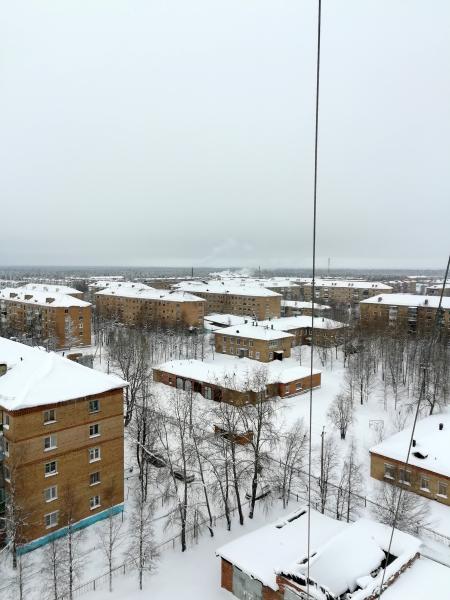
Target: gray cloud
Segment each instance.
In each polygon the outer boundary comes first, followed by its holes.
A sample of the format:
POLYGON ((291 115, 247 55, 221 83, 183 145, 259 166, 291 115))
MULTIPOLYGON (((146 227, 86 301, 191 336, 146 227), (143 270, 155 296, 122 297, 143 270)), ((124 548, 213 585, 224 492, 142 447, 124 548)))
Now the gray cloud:
MULTIPOLYGON (((248 265, 308 267, 311 259, 312 177, 316 1, 170 0, 99 0, 95 2, 27 0, 4 5, 0 29, 0 191, 1 205, 0 264, 248 265)), ((420 0, 342 0, 324 2, 319 174, 318 261, 324 267, 329 255, 336 267, 442 267, 447 257, 450 210, 450 68, 450 4, 445 0, 435 0, 432 7, 420 0)))

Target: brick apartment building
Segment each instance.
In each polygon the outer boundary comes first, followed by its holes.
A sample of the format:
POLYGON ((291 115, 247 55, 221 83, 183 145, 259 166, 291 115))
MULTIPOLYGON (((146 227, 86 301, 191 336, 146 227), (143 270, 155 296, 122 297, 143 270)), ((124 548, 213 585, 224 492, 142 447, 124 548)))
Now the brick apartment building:
MULTIPOLYGON (((308 520, 308 508, 304 507, 279 520, 240 537, 219 548, 216 552, 221 561, 221 587, 230 592, 238 599, 267 600, 297 600, 309 598, 328 600, 341 600, 345 598, 354 598, 358 600, 378 600, 382 578, 384 595, 391 600, 395 598, 419 598, 410 594, 417 586, 417 579, 428 565, 420 555, 421 540, 395 529, 395 545, 390 546, 391 530, 389 526, 367 519, 360 519, 353 523, 335 520, 312 509, 308 520), (408 586, 408 592, 403 595, 401 590, 406 591, 401 579, 414 569, 419 570, 408 586), (384 567, 388 548, 392 552, 384 574, 384 567)), ((450 569, 444 567, 437 577, 449 578, 450 569)), ((432 566, 428 573, 432 578, 435 570, 432 566)), ((432 581, 426 581, 425 589, 432 585, 432 581)), ((444 580, 432 589, 440 589, 444 580)), ((431 597, 426 594, 420 598, 431 597)))
POLYGON ((384 440, 370 450, 371 466, 371 477, 396 486, 403 487, 409 491, 450 506, 450 414, 443 413, 430 416, 418 422, 415 429, 414 438, 409 461, 406 466, 405 462, 411 437, 411 428, 402 431, 384 440))
POLYGON ((275 330, 268 325, 263 327, 258 326, 255 321, 251 324, 247 324, 225 328, 215 332, 215 352, 253 359, 263 362, 269 362, 273 360, 279 360, 290 357, 292 344, 295 340, 294 335, 281 331, 275 330))
POLYGON ((76 297, 64 294, 41 291, 35 291, 19 288, 5 288, 0 291, 0 330, 30 338, 41 344, 48 344, 59 349, 75 346, 85 346, 91 344, 91 304, 76 297))
MULTIPOLYGON (((317 279, 315 282, 315 300, 324 302, 325 304, 332 303, 337 305, 342 304, 354 304, 376 295, 383 294, 387 294, 392 292, 392 287, 379 282, 365 281, 358 281, 317 279)), ((305 301, 312 301, 312 282, 303 283, 303 295, 305 301)))
POLYGON ((235 286, 242 287, 258 288, 262 287, 271 291, 281 294, 285 300, 299 300, 301 296, 301 288, 299 284, 295 282, 290 278, 282 277, 264 278, 242 277, 230 277, 232 278, 223 277, 218 280, 226 286, 237 287, 235 286))
POLYGON ((321 371, 313 370, 312 378, 309 368, 300 366, 289 361, 273 361, 263 365, 254 360, 245 358, 237 359, 230 356, 221 356, 220 360, 202 361, 192 359, 169 361, 153 369, 153 378, 155 382, 159 382, 177 389, 197 393, 210 400, 227 402, 236 405, 242 405, 270 398, 295 396, 305 392, 311 388, 321 387, 321 371))
MULTIPOLYGON (((431 330, 434 325, 439 304, 439 298, 434 296, 424 296, 408 294, 384 294, 360 302, 360 320, 362 328, 371 329, 403 328, 411 332, 426 332, 431 330)), ((442 303, 441 324, 442 328, 450 333, 450 298, 444 297, 442 303)))
POLYGON ((189 293, 181 291, 158 290, 145 285, 132 283, 125 285, 113 285, 96 293, 96 307, 99 315, 106 318, 112 318, 128 325, 144 325, 157 324, 168 327, 202 327, 206 303, 204 299, 189 293))
POLYGON ((258 319, 262 319, 275 318, 280 316, 282 295, 278 293, 274 292, 263 287, 258 287, 242 286, 234 284, 230 284, 220 281, 198 282, 200 281, 188 281, 177 284, 176 289, 182 290, 196 295, 206 300, 206 313, 225 313, 248 316, 258 319))
POLYGON ((322 347, 329 347, 339 345, 346 325, 338 321, 322 317, 315 317, 313 322, 312 316, 303 316, 283 317, 276 319, 258 322, 259 326, 271 328, 278 331, 283 331, 292 334, 295 338, 293 345, 310 345, 312 336, 312 327, 314 323, 314 343, 322 347))
POLYGON ((124 437, 123 428, 123 389, 127 384, 117 377, 90 369, 53 353, 0 338, 0 414, 2 423, 0 465, 3 474, 6 496, 15 498, 15 506, 19 507, 18 530, 15 542, 27 551, 65 533, 69 518, 79 527, 84 527, 122 509, 124 497, 123 488, 124 463, 123 458, 124 437))
POLYGON ((440 296, 442 292, 443 287, 444 287, 443 296, 448 297, 450 296, 450 283, 446 284, 445 288, 443 283, 439 284, 437 284, 430 286, 426 288, 426 295, 431 296, 440 296))

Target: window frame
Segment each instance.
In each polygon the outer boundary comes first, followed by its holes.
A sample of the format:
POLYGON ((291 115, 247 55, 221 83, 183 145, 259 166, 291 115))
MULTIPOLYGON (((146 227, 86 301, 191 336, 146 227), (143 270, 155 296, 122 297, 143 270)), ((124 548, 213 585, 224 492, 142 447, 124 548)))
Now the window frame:
POLYGON ((88 453, 89 463, 93 463, 101 460, 101 448, 99 447, 88 448, 88 453), (91 458, 91 453, 96 454, 97 452, 98 456, 91 458))
POLYGON ((90 487, 97 485, 101 483, 101 478, 100 471, 96 471, 89 474, 89 483, 90 487), (99 478, 96 478, 93 482, 93 477, 94 479, 96 475, 99 478))
POLYGON ((58 462, 57 460, 53 460, 46 463, 44 463, 44 475, 46 478, 57 475, 58 473, 58 462), (56 470, 47 472, 47 465, 51 465, 53 464, 55 465, 55 469, 56 470))
POLYGON ((100 400, 98 399, 91 399, 93 400, 89 400, 89 404, 88 408, 89 410, 89 414, 94 414, 100 412, 100 400), (97 407, 96 409, 92 409, 92 404, 96 403, 97 407))
POLYGON ((46 503, 50 503, 58 499, 58 492, 57 485, 54 485, 44 489, 44 499, 46 503), (55 491, 54 495, 52 494, 48 499, 47 496, 47 492, 51 490, 55 491))
POLYGON ((46 425, 54 423, 57 421, 56 416, 56 410, 54 409, 48 409, 44 411, 43 412, 43 424, 46 425), (53 413, 53 419, 46 419, 46 415, 49 414, 53 413))
POLYGON ((89 499, 90 509, 90 510, 94 510, 100 507, 101 507, 101 500, 100 495, 95 495, 89 499))
POLYGON ((44 452, 53 451, 51 450, 57 449, 57 435, 53 433, 48 435, 44 437, 44 452), (51 445, 47 446, 46 447, 47 440, 50 440, 51 445), (51 443, 54 442, 54 444, 51 443))
POLYGON ((59 512, 58 510, 51 512, 44 515, 44 524, 46 529, 50 529, 58 526, 59 512), (52 522, 51 521, 54 515, 55 516, 55 520, 56 521, 52 522), (48 516, 50 518, 48 523, 47 525, 47 520, 48 516))
POLYGON ((93 423, 89 425, 89 438, 93 438, 98 437, 101 435, 100 430, 100 424, 98 423, 93 423), (92 433, 92 429, 93 431, 95 427, 97 431, 96 433, 92 433))

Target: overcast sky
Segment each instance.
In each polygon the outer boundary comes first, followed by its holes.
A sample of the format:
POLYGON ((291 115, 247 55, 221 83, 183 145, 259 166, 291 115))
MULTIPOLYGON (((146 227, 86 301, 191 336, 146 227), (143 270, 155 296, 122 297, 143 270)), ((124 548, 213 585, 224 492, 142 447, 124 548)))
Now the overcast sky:
MULTIPOLYGON (((314 90, 317 1, 306 0, 2 0, 0 18, 0 264, 121 265, 308 267, 311 263, 314 90)), ((317 253, 319 266, 325 266, 329 255, 335 267, 444 267, 449 250, 450 212, 450 4, 449 0, 323 0, 323 9, 317 253)))

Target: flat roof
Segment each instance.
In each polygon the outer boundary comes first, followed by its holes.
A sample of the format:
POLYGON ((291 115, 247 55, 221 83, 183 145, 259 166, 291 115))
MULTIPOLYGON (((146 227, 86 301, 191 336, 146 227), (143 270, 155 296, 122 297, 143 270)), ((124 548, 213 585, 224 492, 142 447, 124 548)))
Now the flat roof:
POLYGON ((184 281, 174 285, 175 289, 183 290, 189 292, 195 293, 195 292, 241 296, 268 297, 280 297, 282 295, 261 286, 240 285, 223 281, 214 280, 212 281, 184 281))
MULTIPOLYGON (((203 361, 194 359, 174 360, 158 365, 153 369, 167 372, 174 375, 207 383, 238 391, 249 391, 258 375, 262 374, 267 377, 267 383, 287 383, 305 378, 310 375, 310 367, 298 365, 295 360, 289 358, 282 361, 273 361, 266 363, 246 358, 237 358, 232 356, 215 353, 215 358, 203 361)), ((313 376, 322 372, 313 368, 313 376)))
MULTIPOLYGON (((274 319, 259 321, 258 325, 264 326, 268 325, 270 328, 273 324, 273 328, 282 331, 288 331, 303 328, 312 328, 313 317, 310 315, 297 315, 299 316, 282 317, 274 319)), ((314 328, 317 329, 328 329, 326 330, 339 329, 347 326, 346 324, 323 317, 316 317, 314 319, 314 328)))
MULTIPOLYGON (((436 308, 439 306, 439 296, 431 296, 411 294, 393 293, 395 294, 383 294, 361 301, 360 304, 376 304, 394 306, 423 307, 436 308)), ((450 297, 442 297, 442 309, 450 309, 450 297)))
POLYGON ((115 375, 109 375, 84 366, 61 356, 53 352, 47 352, 39 347, 32 347, 0 337, 0 363, 7 364, 7 372, 0 377, 0 404, 6 411, 11 411, 67 401, 121 388, 128 385, 125 381, 115 375))
POLYGON ((248 316, 243 316, 228 314, 211 314, 205 315, 204 320, 210 323, 221 326, 223 328, 235 325, 239 325, 252 322, 254 317, 248 316))
MULTIPOLYGON (((312 309, 312 303, 305 301, 285 300, 281 300, 281 306, 296 308, 307 309, 312 309)), ((314 303, 314 310, 327 310, 331 308, 330 306, 322 304, 314 303)))
POLYGON ((172 302, 190 302, 194 301, 201 302, 205 302, 204 299, 187 292, 181 291, 173 291, 161 289, 151 288, 148 286, 136 286, 138 287, 112 288, 107 288, 100 291, 96 292, 96 296, 113 296, 125 298, 132 298, 146 300, 154 300, 172 302))
POLYGON ((291 338, 295 337, 291 334, 272 328, 268 325, 263 326, 247 324, 243 324, 224 328, 215 333, 217 333, 225 336, 236 337, 241 337, 268 341, 281 339, 291 338))
MULTIPOLYGON (((450 413, 434 414, 417 422, 414 434, 416 446, 411 448, 409 464, 450 478, 450 413), (419 452, 424 458, 415 457, 415 452, 419 452), (443 423, 443 430, 439 430, 439 423, 443 423)), ((409 427, 389 437, 370 449, 371 453, 378 454, 405 463, 413 427, 409 427)))
POLYGON ((14 289, 28 290, 36 292, 53 293, 58 293, 71 295, 72 294, 83 294, 80 290, 64 285, 55 284, 39 283, 33 283, 29 282, 18 286, 14 289))
MULTIPOLYGON (((339 280, 315 279, 315 287, 343 288, 370 289, 388 290, 392 290, 391 286, 378 282, 358 280, 339 280)), ((305 284, 308 286, 312 285, 312 281, 305 284)))
POLYGON ((77 307, 81 308, 91 306, 91 303, 82 300, 73 296, 67 294, 47 292, 45 291, 37 291, 20 288, 4 288, 0 290, 0 300, 20 302, 32 305, 51 307, 64 307, 68 308, 73 307, 77 307), (52 299, 52 301, 48 303, 47 299, 52 299), (31 296, 28 298, 24 297, 26 296, 31 296))

